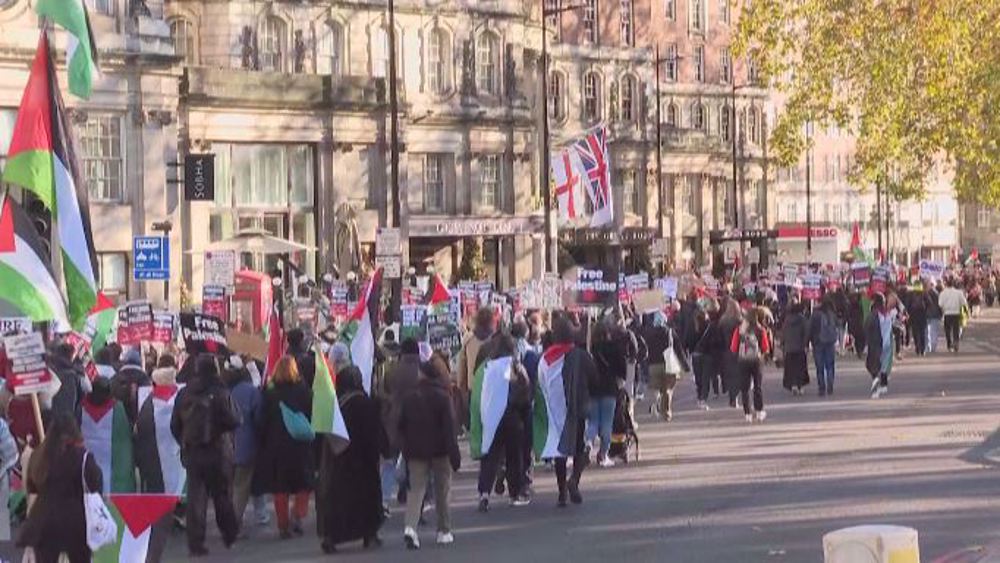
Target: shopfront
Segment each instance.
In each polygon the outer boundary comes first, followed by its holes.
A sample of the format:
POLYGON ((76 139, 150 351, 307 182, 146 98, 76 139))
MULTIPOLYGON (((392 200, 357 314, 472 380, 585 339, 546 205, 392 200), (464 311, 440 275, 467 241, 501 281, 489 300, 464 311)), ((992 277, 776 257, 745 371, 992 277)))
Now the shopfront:
POLYGON ((807 248, 809 243, 806 226, 801 224, 778 225, 777 232, 777 244, 778 260, 783 263, 804 263, 835 264, 839 263, 842 249, 839 240, 840 231, 837 227, 829 225, 813 225, 811 229, 811 257, 807 248))
POLYGON ((559 269, 563 271, 575 265, 594 267, 607 267, 622 268, 625 273, 633 273, 651 270, 650 252, 656 229, 645 227, 626 227, 620 230, 587 228, 573 229, 561 229, 559 233, 559 242, 561 247, 559 269))

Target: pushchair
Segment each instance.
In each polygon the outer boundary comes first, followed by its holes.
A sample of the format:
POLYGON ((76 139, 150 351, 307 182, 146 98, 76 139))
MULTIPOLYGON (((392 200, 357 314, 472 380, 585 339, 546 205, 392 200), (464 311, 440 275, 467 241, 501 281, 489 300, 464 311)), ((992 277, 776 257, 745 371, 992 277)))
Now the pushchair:
POLYGON ((620 459, 624 463, 628 464, 630 451, 634 450, 634 459, 638 462, 640 453, 639 440, 632 417, 631 399, 624 389, 620 389, 617 394, 611 441, 608 453, 608 457, 620 459))

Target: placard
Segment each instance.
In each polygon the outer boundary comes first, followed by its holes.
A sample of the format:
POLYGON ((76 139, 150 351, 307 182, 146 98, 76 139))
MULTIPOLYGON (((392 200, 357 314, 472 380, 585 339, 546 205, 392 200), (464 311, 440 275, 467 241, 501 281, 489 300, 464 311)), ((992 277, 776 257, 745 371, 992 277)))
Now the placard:
POLYGON ((74 347, 74 358, 82 358, 89 352, 92 341, 80 333, 75 331, 71 331, 65 335, 64 342, 74 347))
POLYGON ((118 309, 118 319, 117 342, 123 346, 138 346, 144 341, 151 340, 153 329, 153 312, 151 304, 147 301, 131 301, 118 309))
POLYGON ((804 276, 802 282, 802 289, 801 294, 804 299, 815 301, 819 300, 821 296, 821 288, 822 278, 819 274, 811 273, 804 276))
POLYGON ((186 350, 189 354, 210 353, 225 356, 229 354, 225 332, 225 325, 219 318, 197 313, 179 313, 179 323, 186 350))
POLYGON ((576 273, 575 277, 571 277, 567 284, 568 291, 563 292, 563 303, 567 308, 596 307, 601 308, 614 306, 618 299, 618 273, 612 270, 591 269, 579 268, 576 273))
POLYGON ((919 263, 919 276, 922 278, 932 280, 938 280, 942 278, 944 273, 945 268, 943 263, 938 261, 922 260, 919 263))
POLYGON ((11 370, 7 383, 12 389, 15 395, 25 395, 47 390, 52 382, 52 375, 47 366, 44 359, 45 347, 41 333, 33 332, 32 333, 5 337, 3 341, 6 354, 11 364, 11 370))
POLYGON ((238 331, 228 331, 226 335, 227 346, 231 352, 246 355, 254 359, 262 361, 266 360, 268 352, 268 343, 260 334, 250 334, 238 331))
POLYGON ((644 289, 634 293, 633 298, 633 303, 636 309, 640 313, 649 313, 663 310, 666 303, 664 292, 658 289, 644 289))
POLYGON ((228 310, 225 287, 220 285, 203 285, 202 308, 203 314, 219 318, 225 323, 228 319, 228 310))
POLYGON ((861 264, 855 263, 852 267, 851 275, 856 289, 865 289, 870 285, 872 273, 869 265, 863 263, 861 264))
POLYGON ((656 280, 656 287, 661 290, 665 298, 673 300, 677 299, 679 284, 678 278, 670 276, 672 277, 663 278, 656 280))
POLYGON ((30 318, 26 317, 4 317, 0 319, 0 336, 18 334, 26 334, 32 332, 32 323, 30 318))
POLYGON ((645 272, 637 274, 629 275, 625 277, 625 286, 630 294, 634 294, 641 290, 649 289, 649 274, 645 272))
POLYGON ((156 311, 153 316, 153 332, 151 340, 153 342, 163 344, 168 344, 174 341, 175 322, 175 318, 172 313, 164 311, 156 311))
POLYGON ((880 266, 876 267, 871 277, 871 293, 886 293, 887 285, 891 275, 889 268, 881 264, 880 266))
POLYGON ((400 336, 400 342, 405 339, 410 338, 418 342, 425 341, 427 337, 427 326, 426 307, 422 305, 408 304, 402 304, 401 309, 400 336))
MULTIPOLYGON (((331 317, 338 320, 343 320, 349 315, 348 306, 348 290, 345 282, 335 281, 331 287, 331 317)), ((406 302, 406 291, 404 291, 403 301, 406 302)))
POLYGON ((798 265, 794 264, 785 264, 782 269, 784 276, 784 284, 787 286, 794 286, 798 278, 799 270, 798 265))
POLYGON ((236 253, 233 251, 210 251, 205 253, 204 258, 204 285, 217 286, 221 286, 225 288, 233 288, 235 285, 236 261, 236 253))

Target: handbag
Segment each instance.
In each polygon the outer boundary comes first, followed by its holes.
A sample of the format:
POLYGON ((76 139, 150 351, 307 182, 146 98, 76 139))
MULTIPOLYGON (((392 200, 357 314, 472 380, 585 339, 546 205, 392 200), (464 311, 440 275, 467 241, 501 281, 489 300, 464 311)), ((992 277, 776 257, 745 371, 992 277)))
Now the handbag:
POLYGON ((97 551, 102 547, 116 542, 118 535, 118 527, 108 508, 101 494, 90 491, 85 478, 85 469, 89 452, 85 451, 81 468, 81 479, 84 493, 83 498, 86 526, 87 543, 91 551, 97 551))
POLYGON ((683 372, 683 368, 679 359, 674 351, 672 332, 668 329, 668 342, 667 346, 664 350, 663 354, 665 370, 666 374, 679 375, 683 372))
POLYGON ((303 414, 289 407, 282 401, 280 406, 283 422, 286 430, 293 440, 304 442, 312 442, 315 438, 315 433, 308 418, 303 414))

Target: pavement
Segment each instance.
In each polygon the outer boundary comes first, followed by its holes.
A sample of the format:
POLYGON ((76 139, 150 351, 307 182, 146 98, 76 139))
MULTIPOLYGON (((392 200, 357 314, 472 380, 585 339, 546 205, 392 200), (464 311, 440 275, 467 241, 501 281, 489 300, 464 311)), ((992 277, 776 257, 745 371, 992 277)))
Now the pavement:
MULTIPOLYGON (((281 542, 272 526, 254 529, 253 536, 225 552, 215 530, 210 530, 208 562, 307 562, 337 559, 359 563, 380 561, 457 562, 613 561, 625 557, 630 562, 822 562, 822 536, 829 531, 860 524, 896 524, 917 528, 924 563, 1000 563, 1000 489, 1000 433, 997 426, 1000 403, 1000 310, 988 310, 968 328, 961 353, 917 358, 910 354, 896 366, 887 397, 873 401, 868 395, 870 380, 861 363, 854 358, 839 358, 835 396, 820 399, 811 384, 805 396, 795 397, 781 388, 781 373, 770 367, 765 374, 766 423, 749 425, 720 398, 707 413, 695 409, 692 378, 680 382, 674 422, 662 424, 640 413, 641 460, 609 469, 590 468, 583 477, 583 506, 556 509, 554 475, 541 470, 536 475, 536 497, 529 507, 512 508, 498 498, 488 515, 476 512, 475 465, 467 460, 453 487, 453 515, 456 543, 445 548, 435 546, 432 527, 421 529, 424 550, 408 554, 402 543, 401 509, 396 507, 382 531, 384 547, 367 552, 358 544, 342 546, 335 556, 322 555, 316 535, 281 542)), ((183 536, 172 537, 166 560, 187 561, 183 536)))

